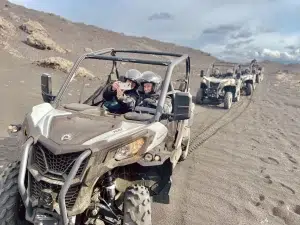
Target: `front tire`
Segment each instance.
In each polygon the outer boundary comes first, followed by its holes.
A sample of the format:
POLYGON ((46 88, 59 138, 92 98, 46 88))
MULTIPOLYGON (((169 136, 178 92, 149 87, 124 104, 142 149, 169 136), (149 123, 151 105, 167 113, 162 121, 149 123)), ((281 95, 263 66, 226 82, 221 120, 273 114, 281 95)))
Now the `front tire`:
POLYGON ((237 93, 235 99, 234 97, 234 102, 239 102, 240 100, 240 89, 237 93))
POLYGON ((23 205, 21 197, 19 193, 18 186, 18 179, 20 164, 20 162, 13 162, 8 165, 1 175, 0 182, 0 224, 6 225, 29 225, 30 223, 25 220, 25 209, 23 205))
POLYGON ((203 94, 204 90, 201 88, 197 91, 196 98, 196 104, 200 104, 199 105, 203 104, 203 94))
POLYGON ((189 130, 188 136, 185 141, 184 140, 181 146, 182 148, 182 153, 180 158, 179 161, 183 161, 186 160, 187 157, 189 152, 190 140, 190 132, 189 130))
POLYGON ((259 84, 261 81, 261 75, 258 75, 257 78, 257 83, 259 84))
POLYGON ((246 95, 249 96, 253 93, 253 85, 250 83, 246 83, 246 95))
POLYGON ((224 108, 226 109, 230 109, 232 104, 232 99, 233 97, 232 92, 227 92, 225 93, 224 102, 224 108))
POLYGON ((151 214, 151 203, 149 191, 145 186, 139 185, 135 185, 133 186, 128 188, 125 193, 124 200, 124 212, 123 225, 152 225, 151 214))

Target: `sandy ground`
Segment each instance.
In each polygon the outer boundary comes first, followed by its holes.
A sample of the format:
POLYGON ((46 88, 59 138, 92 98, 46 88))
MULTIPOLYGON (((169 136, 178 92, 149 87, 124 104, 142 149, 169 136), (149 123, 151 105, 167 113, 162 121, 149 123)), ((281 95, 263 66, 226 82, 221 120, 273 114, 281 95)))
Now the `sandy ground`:
MULTIPOLYGON (((192 135, 191 153, 187 160, 179 164, 174 173, 171 194, 171 204, 167 205, 153 204, 153 224, 158 225, 191 224, 208 225, 248 225, 264 224, 277 225, 282 224, 293 225, 300 224, 300 197, 299 193, 300 133, 300 76, 296 74, 275 74, 280 65, 268 63, 265 79, 257 88, 252 98, 243 97, 239 103, 234 104, 230 111, 225 111, 222 107, 206 106, 197 106, 192 135)), ((0 122, 0 167, 19 156, 15 146, 15 140, 7 136, 6 129, 8 124, 12 122, 20 122, 32 106, 42 102, 40 94, 40 74, 47 72, 53 75, 53 86, 56 91, 66 75, 57 71, 40 68, 31 64, 32 60, 58 54, 51 52, 47 52, 33 49, 20 42, 26 35, 20 33, 10 42, 12 47, 18 50, 26 58, 17 58, 0 48, 0 103, 1 107, 0 122)), ((45 22, 45 26, 59 44, 65 48, 70 48, 73 52, 64 56, 69 59, 74 59, 78 53, 84 52, 84 47, 88 47, 100 49, 120 42, 128 47, 141 47, 151 50, 167 49, 170 51, 191 52, 193 69, 192 80, 192 91, 194 95, 200 80, 196 75, 201 67, 207 66, 213 58, 191 50, 146 39, 138 39, 123 37, 112 32, 97 31, 94 27, 74 24, 51 15, 41 14, 19 7, 11 7, 7 10, 2 9, 1 14, 7 17, 10 10, 23 19, 34 18, 41 22, 45 22)), ((79 86, 76 84, 69 96, 75 97, 79 86)), ((299 68, 293 67, 295 71, 299 68)))
MULTIPOLYGON (((196 114, 191 147, 192 152, 186 161, 179 164, 174 173, 170 205, 153 204, 153 216, 154 224, 197 224, 201 225, 248 224, 280 224, 295 225, 300 223, 300 196, 298 192, 300 183, 299 176, 299 165, 300 159, 299 146, 300 124, 297 119, 300 115, 299 76, 288 74, 268 74, 265 79, 257 88, 252 98, 244 97, 229 111, 213 106, 196 106, 196 114)), ((21 121, 24 115, 32 106, 41 102, 40 91, 40 74, 46 70, 27 64, 22 61, 14 61, 12 65, 7 63, 1 66, 1 105, 7 105, 1 111, 1 136, 6 137, 6 127, 10 121, 16 122, 21 121), (21 70, 18 66, 23 66, 21 70), (10 104, 5 103, 10 100, 10 104)), ((0 163, 4 165, 19 155, 15 148, 15 139, 5 138, 0 142, 1 154, 0 163)), ((196 90, 199 78, 192 77, 193 95, 196 90)), ((63 76, 54 76, 54 83, 58 85, 63 80, 63 76)))
MULTIPOLYGON (((216 224, 282 224, 295 225, 300 223, 299 186, 300 182, 299 177, 300 144, 299 140, 300 128, 299 118, 300 114, 299 86, 295 85, 299 83, 300 77, 289 74, 278 75, 269 74, 256 90, 252 99, 242 98, 243 103, 233 108, 223 119, 227 120, 236 119, 223 127, 224 121, 215 127, 222 127, 218 132, 193 151, 189 158, 177 168, 174 175, 173 196, 172 205, 155 207, 158 224, 197 224, 201 225, 216 224), (250 104, 246 107, 250 100, 250 104)), ((217 109, 205 109, 198 107, 203 112, 197 116, 194 135, 201 127, 197 122, 206 122, 219 113, 217 109)), ((198 137, 196 133, 197 139, 202 138, 203 134, 198 137)), ((197 145, 197 140, 191 145, 197 145)))

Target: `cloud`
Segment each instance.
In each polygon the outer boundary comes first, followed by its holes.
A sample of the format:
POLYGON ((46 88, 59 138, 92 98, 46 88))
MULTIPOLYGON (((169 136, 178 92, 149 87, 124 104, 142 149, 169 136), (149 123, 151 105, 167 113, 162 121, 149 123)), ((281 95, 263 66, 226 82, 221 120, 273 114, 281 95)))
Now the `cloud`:
POLYGON ((252 32, 245 30, 244 31, 240 31, 236 34, 234 34, 230 37, 235 38, 248 38, 252 36, 254 34, 252 32))
POLYGON ((203 30, 202 34, 210 34, 225 35, 229 33, 240 29, 241 27, 240 25, 236 25, 227 24, 223 25, 220 25, 214 28, 208 28, 204 30, 203 30))
POLYGON ((155 13, 148 17, 148 20, 152 21, 153 20, 172 20, 174 17, 169 13, 165 12, 161 12, 159 13, 155 13))
POLYGON ((226 49, 234 49, 239 48, 248 44, 254 41, 254 39, 250 39, 246 40, 242 40, 227 44, 226 47, 226 49))
POLYGON ((62 1, 56 0, 47 1, 35 0, 10 0, 19 4, 24 4, 28 7, 39 10, 56 13, 74 21, 82 21, 88 24, 93 24, 103 28, 131 35, 146 36, 164 41, 168 41, 201 49, 221 58, 229 58, 239 60, 247 60, 251 57, 281 59, 295 61, 300 60, 297 51, 300 45, 300 23, 296 22, 300 20, 300 0, 212 0, 208 1, 190 0, 179 1, 169 0, 160 1, 156 0, 149 1, 131 0, 91 0, 87 2, 78 0, 66 0, 62 1), (286 46, 295 46, 293 49, 286 46), (167 12, 161 9, 168 9, 167 12))

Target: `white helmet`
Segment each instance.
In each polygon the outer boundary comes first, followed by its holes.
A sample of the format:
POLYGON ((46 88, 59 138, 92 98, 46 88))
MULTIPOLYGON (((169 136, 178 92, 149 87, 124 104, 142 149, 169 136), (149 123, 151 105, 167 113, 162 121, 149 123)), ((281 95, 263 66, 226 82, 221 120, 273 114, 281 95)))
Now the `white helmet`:
POLYGON ((138 83, 138 81, 141 76, 142 76, 141 72, 135 69, 131 69, 127 71, 124 77, 124 78, 132 81, 136 83, 137 85, 138 83))
POLYGON ((162 82, 162 77, 157 74, 151 71, 146 71, 144 72, 143 72, 142 76, 139 80, 140 84, 143 85, 145 83, 151 83, 153 84, 152 91, 153 93, 154 91, 154 93, 158 91, 160 87, 162 82))

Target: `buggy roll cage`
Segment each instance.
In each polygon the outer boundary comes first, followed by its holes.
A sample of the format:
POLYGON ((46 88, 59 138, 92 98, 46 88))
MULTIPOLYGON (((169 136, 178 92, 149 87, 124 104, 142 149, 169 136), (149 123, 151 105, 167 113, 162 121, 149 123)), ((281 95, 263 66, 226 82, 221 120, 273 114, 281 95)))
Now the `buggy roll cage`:
POLYGON ((246 64, 239 64, 238 66, 239 72, 242 72, 243 68, 247 68, 245 67, 249 68, 251 74, 252 74, 253 64, 249 63, 244 63, 246 64))
POLYGON ((141 64, 155 65, 159 66, 163 66, 167 67, 166 75, 163 81, 162 88, 157 107, 154 120, 158 122, 161 116, 163 108, 169 87, 170 85, 172 90, 174 94, 174 88, 170 83, 172 74, 174 67, 184 61, 186 62, 186 73, 185 80, 187 84, 186 87, 190 86, 189 85, 190 69, 190 57, 186 54, 182 54, 163 52, 154 51, 132 50, 116 50, 113 48, 108 48, 89 53, 85 53, 78 58, 71 69, 68 76, 59 91, 53 103, 54 107, 58 107, 60 101, 62 96, 72 80, 75 76, 75 73, 81 62, 85 59, 96 59, 101 60, 112 61, 113 63, 110 76, 115 68, 117 77, 119 80, 119 74, 117 68, 117 62, 127 62, 141 64), (116 53, 128 53, 148 55, 165 56, 170 56, 176 58, 171 60, 166 61, 160 60, 149 60, 134 58, 121 57, 116 55, 116 53))
POLYGON ((219 67, 230 67, 235 68, 239 65, 235 63, 221 62, 215 62, 211 64, 212 68, 219 67))
POLYGON ((211 75, 212 72, 214 68, 223 67, 227 67, 232 68, 234 69, 234 73, 236 72, 238 68, 238 64, 236 63, 224 62, 216 60, 217 61, 215 61, 209 65, 209 66, 206 70, 206 76, 211 75))

